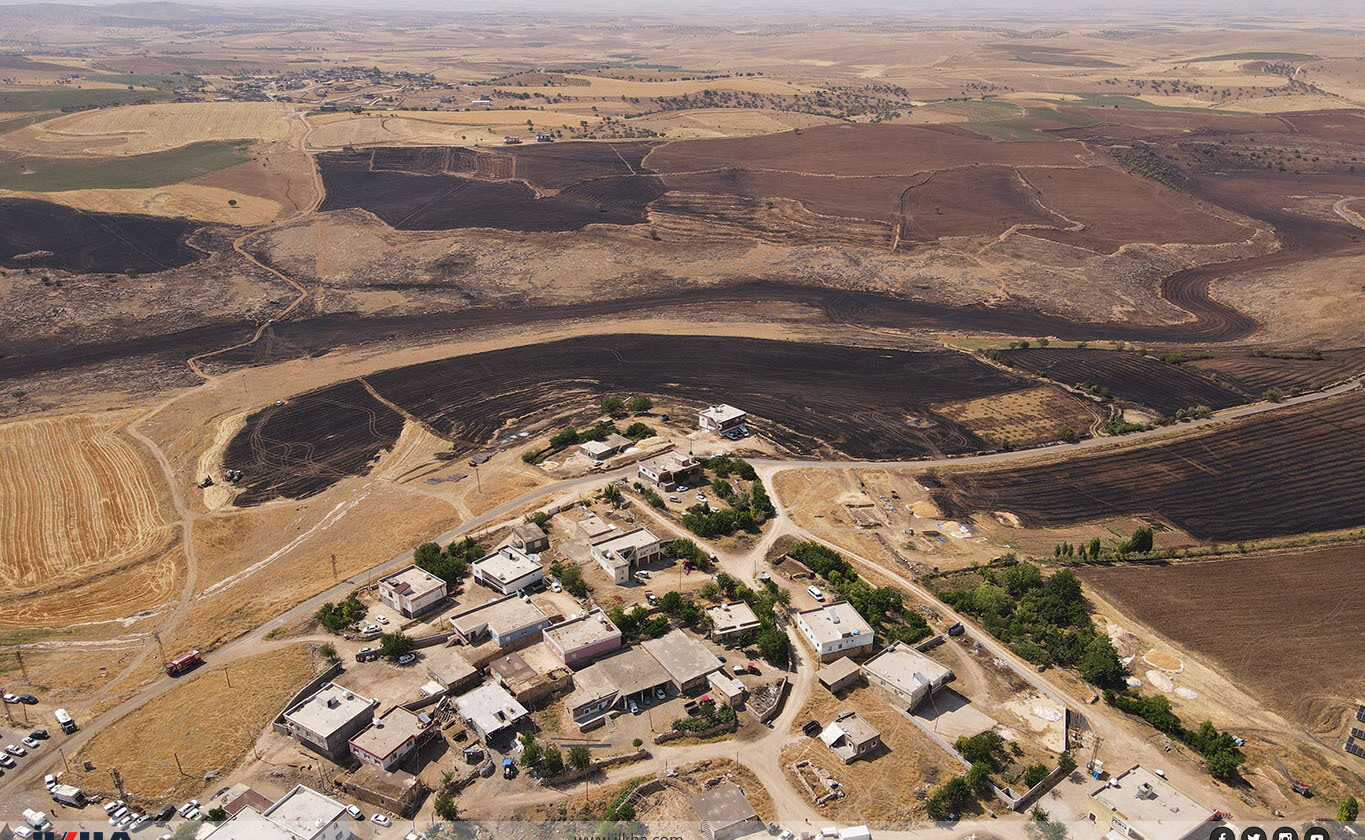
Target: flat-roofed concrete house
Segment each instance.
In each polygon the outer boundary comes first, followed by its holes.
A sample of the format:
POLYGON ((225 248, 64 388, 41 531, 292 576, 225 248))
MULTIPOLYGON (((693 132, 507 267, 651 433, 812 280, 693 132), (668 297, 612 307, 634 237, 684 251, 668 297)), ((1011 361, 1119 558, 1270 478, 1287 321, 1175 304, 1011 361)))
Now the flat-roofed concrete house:
POLYGON ((560 623, 550 626, 543 631, 545 646, 564 664, 571 667, 585 666, 598 658, 619 649, 622 643, 622 634, 599 607, 579 614, 560 623))
POLYGON ((576 723, 581 726, 593 722, 615 709, 626 710, 632 700, 641 706, 647 703, 650 695, 658 689, 667 687, 671 681, 671 676, 656 659, 643 649, 637 647, 626 649, 602 659, 574 674, 575 691, 566 701, 566 705, 576 723))
POLYGON ((480 672, 463 657, 455 647, 446 646, 426 649, 424 659, 428 675, 445 691, 459 691, 479 681, 480 672))
POLYGON ((717 656, 702 643, 676 628, 660 638, 643 641, 642 646, 669 674, 674 687, 681 693, 694 692, 705 688, 709 674, 721 668, 721 663, 717 656))
POLYGON ((382 579, 378 585, 378 596, 381 601, 408 618, 416 617, 430 610, 447 597, 447 586, 445 581, 413 565, 382 579))
POLYGON ((728 782, 719 785, 692 798, 688 803, 699 820, 699 827, 704 840, 727 840, 762 830, 763 824, 756 812, 737 785, 728 782))
POLYGON ((846 764, 872 753, 881 747, 882 743, 880 733, 854 711, 845 711, 838 716, 821 732, 820 739, 846 764))
POLYGON ((711 624, 710 636, 713 640, 723 643, 733 642, 746 632, 757 631, 760 625, 758 618, 750 606, 744 602, 736 602, 728 604, 718 605, 705 610, 711 624))
POLYGON ((528 522, 513 527, 511 540, 512 544, 520 550, 529 554, 542 552, 549 548, 549 538, 541 526, 533 522, 528 522))
POLYGON ((515 595, 506 595, 456 614, 450 618, 450 624, 457 637, 467 644, 476 645, 488 638, 501 647, 505 647, 533 635, 537 635, 551 623, 549 617, 533 603, 525 602, 515 595))
POLYGON ((847 600, 832 603, 796 613, 796 623, 799 631, 823 664, 844 656, 854 657, 871 653, 874 643, 874 635, 870 626, 847 600))
POLYGON ((842 657, 817 671, 817 678, 822 685, 832 693, 836 693, 856 683, 862 679, 862 675, 859 665, 846 657, 842 657))
POLYGON ((580 445, 579 449, 580 453, 594 461, 599 462, 611 457, 624 451, 633 445, 634 441, 619 434, 611 433, 603 441, 587 441, 580 445))
POLYGON ((509 734, 521 722, 529 717, 529 711, 501 686, 496 683, 487 683, 457 698, 455 702, 456 711, 475 731, 485 744, 509 734))
POLYGON ((617 532, 617 528, 594 513, 589 513, 574 523, 576 529, 582 538, 590 544, 604 539, 617 532))
POLYGON ((689 484, 699 480, 701 475, 701 465, 691 456, 676 452, 670 452, 637 463, 637 474, 639 478, 662 489, 670 490, 680 485, 689 484))
POLYGON ((350 740, 350 752, 358 760, 378 767, 386 771, 392 771, 413 756, 438 728, 436 722, 426 714, 411 711, 401 706, 395 706, 383 714, 368 727, 350 740))
POLYGON ((950 669, 908 645, 898 641, 862 664, 862 671, 869 683, 877 686, 897 697, 912 711, 927 698, 940 691, 956 678, 950 669))
POLYGON ((662 545, 660 539, 642 526, 617 534, 613 534, 591 544, 590 553, 604 571, 618 584, 626 583, 630 577, 632 570, 656 561, 661 557, 662 545))
POLYGON ((702 429, 715 432, 724 432, 745 425, 748 413, 727 404, 710 405, 698 413, 698 426, 702 429))
POLYGON ((1088 816, 1108 840, 1182 840, 1208 837, 1215 811, 1200 804, 1166 780, 1141 765, 1134 765, 1094 791, 1089 797, 1088 816))
POLYGON ((471 571, 475 580, 505 595, 519 591, 543 579, 544 575, 543 565, 529 556, 523 551, 511 545, 502 547, 472 564, 471 571))
POLYGON ((349 751, 348 740, 372 722, 378 700, 364 697, 338 684, 330 682, 323 685, 314 693, 283 713, 281 723, 298 742, 335 761, 345 761, 349 751))

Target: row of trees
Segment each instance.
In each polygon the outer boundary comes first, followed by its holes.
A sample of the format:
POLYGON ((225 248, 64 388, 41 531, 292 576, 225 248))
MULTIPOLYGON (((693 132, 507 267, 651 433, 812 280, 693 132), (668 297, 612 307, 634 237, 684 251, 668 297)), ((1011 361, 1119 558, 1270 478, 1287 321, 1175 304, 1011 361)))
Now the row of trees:
POLYGON ((486 547, 470 537, 451 542, 444 550, 438 543, 430 542, 419 545, 414 551, 414 562, 418 567, 443 580, 451 587, 456 586, 468 573, 473 563, 486 555, 486 547))
POLYGON ((586 768, 591 762, 589 747, 581 744, 575 745, 568 750, 567 761, 565 755, 558 747, 541 745, 530 732, 523 732, 518 737, 523 748, 522 765, 535 770, 546 778, 552 778, 564 772, 566 768, 581 769, 586 768))
POLYGON ((601 408, 602 412, 616 418, 624 417, 629 414, 640 415, 650 411, 653 407, 652 399, 647 396, 637 395, 625 400, 619 397, 609 395, 601 398, 601 408))
POLYGON ((1172 711, 1169 699, 1163 695, 1145 696, 1136 691, 1106 690, 1105 697, 1107 702, 1124 712, 1141 718, 1159 731, 1188 746, 1204 758, 1209 772, 1217 778, 1231 780, 1239 779, 1239 766, 1246 758, 1230 734, 1221 732, 1208 721, 1204 721, 1197 729, 1191 730, 1184 727, 1182 720, 1172 711))

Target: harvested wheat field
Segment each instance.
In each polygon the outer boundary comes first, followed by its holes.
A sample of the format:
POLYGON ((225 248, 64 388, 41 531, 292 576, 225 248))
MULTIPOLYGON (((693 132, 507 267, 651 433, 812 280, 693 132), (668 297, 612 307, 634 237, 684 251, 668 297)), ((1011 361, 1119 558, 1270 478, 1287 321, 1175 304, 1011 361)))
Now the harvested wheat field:
POLYGON ((100 731, 71 761, 73 782, 86 790, 112 794, 110 768, 117 768, 126 791, 136 796, 161 799, 180 798, 200 791, 205 773, 216 770, 221 777, 238 765, 267 725, 301 687, 321 669, 310 647, 295 645, 248 659, 235 661, 228 676, 208 665, 183 678, 183 682, 100 731), (81 770, 84 761, 93 764, 94 770, 81 770))
POLYGON ((161 151, 200 142, 246 139, 268 141, 280 140, 287 136, 295 110, 291 106, 275 103, 230 102, 226 103, 169 103, 120 107, 86 111, 32 125, 6 135, 0 143, 6 148, 49 155, 59 154, 136 155, 161 151))
POLYGON ((164 548, 171 537, 156 480, 140 452, 116 430, 128 416, 111 413, 36 419, 0 425, 0 595, 56 587, 137 562, 164 548))
POLYGON ((275 219, 283 209, 280 204, 269 199, 220 188, 187 184, 176 184, 162 187, 137 189, 86 189, 40 193, 0 191, 0 195, 48 201, 68 207, 87 211, 181 217, 197 221, 254 227, 267 224, 275 219))
POLYGON ((50 628, 55 632, 77 631, 85 634, 106 636, 115 633, 125 633, 139 622, 159 616, 167 604, 175 598, 183 585, 186 567, 183 551, 178 541, 164 551, 145 557, 134 557, 124 563, 102 568, 100 572, 80 581, 50 585, 0 595, 0 630, 12 628, 20 632, 37 628, 50 628))

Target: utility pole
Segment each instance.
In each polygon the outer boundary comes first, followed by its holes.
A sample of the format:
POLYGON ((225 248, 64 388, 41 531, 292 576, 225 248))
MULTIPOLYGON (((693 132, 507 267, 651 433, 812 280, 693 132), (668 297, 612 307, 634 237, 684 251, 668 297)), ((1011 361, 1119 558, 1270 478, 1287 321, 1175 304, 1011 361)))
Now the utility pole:
POLYGON ((334 581, 338 579, 338 575, 337 571, 335 554, 333 552, 330 556, 331 560, 331 564, 334 577, 334 581))
POLYGON ((29 681, 29 676, 27 673, 26 666, 23 660, 22 652, 20 646, 16 646, 15 651, 15 655, 16 661, 24 677, 25 681, 29 681))
POLYGON ((121 777, 118 769, 114 767, 110 767, 110 772, 114 782, 120 798, 125 798, 124 790, 122 784, 121 777))
POLYGON ((229 671, 227 667, 224 667, 223 671, 228 687, 231 688, 231 684, 229 671))
POLYGON ((63 761, 64 766, 69 773, 70 771, 69 763, 64 753, 63 749, 59 745, 58 750, 60 755, 63 761))
POLYGON ((163 667, 166 665, 166 656, 164 650, 164 646, 158 631, 153 631, 152 635, 158 646, 163 667))

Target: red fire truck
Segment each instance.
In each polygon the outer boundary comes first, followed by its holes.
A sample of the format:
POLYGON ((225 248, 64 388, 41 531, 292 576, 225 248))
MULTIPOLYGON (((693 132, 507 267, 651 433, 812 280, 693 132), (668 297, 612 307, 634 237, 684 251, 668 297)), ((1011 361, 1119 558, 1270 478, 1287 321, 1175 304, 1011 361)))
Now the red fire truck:
POLYGON ((165 672, 171 676, 177 676, 189 670, 203 662, 200 650, 194 649, 179 656, 169 661, 165 665, 165 672))

